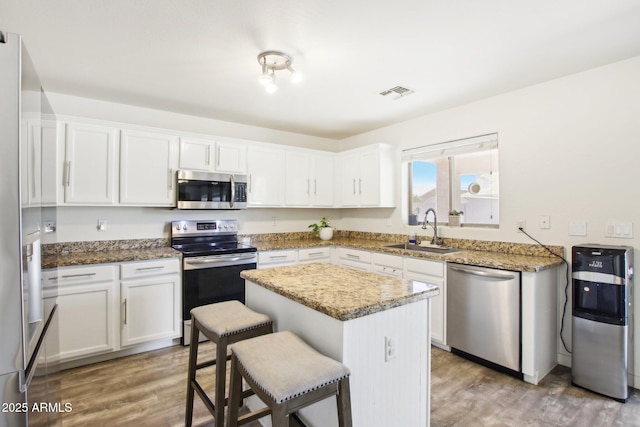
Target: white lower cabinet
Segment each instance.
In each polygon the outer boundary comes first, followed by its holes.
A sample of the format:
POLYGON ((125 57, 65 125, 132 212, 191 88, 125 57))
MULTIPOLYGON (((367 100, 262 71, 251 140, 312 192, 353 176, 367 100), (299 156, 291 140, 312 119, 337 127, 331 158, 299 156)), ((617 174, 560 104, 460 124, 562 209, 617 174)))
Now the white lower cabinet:
POLYGON ((181 331, 181 287, 180 262, 176 257, 162 260, 128 262, 119 264, 105 264, 44 270, 42 274, 45 306, 49 309, 58 303, 58 310, 47 339, 47 356, 50 363, 67 362, 117 351, 135 345, 162 339, 179 338, 181 331))
POLYGON ((431 338, 434 343, 446 346, 446 326, 445 322, 446 316, 446 293, 445 262, 431 260, 412 258, 406 258, 404 261, 404 280, 415 280, 435 285, 440 288, 440 293, 435 297, 431 298, 431 338))
POLYGON ((258 259, 257 268, 259 269, 283 266, 288 265, 294 265, 297 261, 297 250, 273 250, 271 251, 262 251, 258 253, 258 259))
POLYGON ((373 267, 373 271, 376 273, 382 274, 398 278, 403 278, 403 257, 395 255, 385 254, 375 252, 371 255, 373 267))
POLYGON ((121 265, 121 343, 123 347, 147 342, 159 339, 180 337, 181 306, 180 269, 178 258, 167 260, 130 262, 121 265))
POLYGON ((321 262, 330 263, 332 255, 332 247, 319 247, 317 248, 310 248, 302 249, 298 250, 298 264, 306 263, 321 262))
POLYGON ((337 264, 348 267, 364 271, 372 271, 371 258, 371 253, 367 251, 341 247, 336 248, 336 256, 337 264))
POLYGON ((63 267, 56 270, 44 270, 42 277, 44 285, 44 303, 48 310, 57 302, 58 310, 47 339, 47 347, 52 363, 61 362, 118 350, 117 329, 119 314, 117 300, 117 271, 115 265, 101 265, 103 266, 63 267))

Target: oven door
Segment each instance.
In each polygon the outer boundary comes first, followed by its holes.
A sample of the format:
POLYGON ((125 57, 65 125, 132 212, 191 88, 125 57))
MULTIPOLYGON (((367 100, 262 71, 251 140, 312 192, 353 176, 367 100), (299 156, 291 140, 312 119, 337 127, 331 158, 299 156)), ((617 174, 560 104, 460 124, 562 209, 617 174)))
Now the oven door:
POLYGON ((214 256, 192 257, 183 258, 183 320, 190 320, 190 310, 196 307, 213 303, 232 300, 238 300, 245 303, 245 282, 240 276, 241 271, 256 268, 257 257, 255 253, 243 253, 214 256))

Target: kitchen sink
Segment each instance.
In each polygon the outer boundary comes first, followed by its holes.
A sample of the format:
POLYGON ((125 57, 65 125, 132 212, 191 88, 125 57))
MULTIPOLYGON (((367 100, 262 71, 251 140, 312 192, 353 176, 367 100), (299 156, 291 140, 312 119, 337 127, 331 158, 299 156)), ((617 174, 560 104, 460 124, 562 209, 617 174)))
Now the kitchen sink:
POLYGON ((433 246, 422 246, 414 244, 404 243, 400 243, 402 244, 387 245, 386 248, 403 249, 411 251, 426 252, 436 253, 443 254, 449 254, 462 251, 462 249, 453 248, 449 247, 433 246))

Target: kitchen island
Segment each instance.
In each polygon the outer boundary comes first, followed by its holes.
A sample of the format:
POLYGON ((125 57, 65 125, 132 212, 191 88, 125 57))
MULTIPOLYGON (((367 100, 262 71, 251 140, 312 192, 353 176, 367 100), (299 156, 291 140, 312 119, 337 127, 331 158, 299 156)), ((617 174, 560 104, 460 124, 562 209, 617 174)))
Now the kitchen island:
MULTIPOLYGON (((430 391, 430 298, 439 294, 439 288, 427 283, 403 280, 329 264, 315 263, 260 270, 246 270, 240 274, 246 281, 246 302, 249 307, 270 316, 274 321, 274 330, 291 330, 322 353, 344 363, 351 371, 351 396, 354 427, 429 426, 430 391)), ((335 399, 326 399, 300 411, 299 416, 310 427, 324 427, 337 425, 337 413, 335 399)), ((248 403, 251 408, 260 407, 261 403, 250 398, 248 403)))

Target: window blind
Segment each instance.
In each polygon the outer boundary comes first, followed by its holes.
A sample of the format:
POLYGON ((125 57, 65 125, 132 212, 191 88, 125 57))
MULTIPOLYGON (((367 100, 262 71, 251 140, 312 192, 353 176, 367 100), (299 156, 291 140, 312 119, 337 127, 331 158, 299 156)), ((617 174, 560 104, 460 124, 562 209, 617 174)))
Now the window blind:
POLYGON ((445 142, 403 150, 401 156, 402 162, 409 162, 423 160, 431 160, 436 158, 447 157, 462 154, 481 151, 494 149, 498 147, 498 137, 497 133, 485 135, 445 142))

